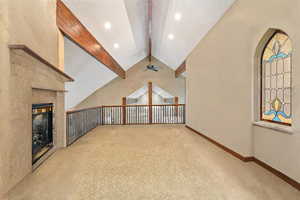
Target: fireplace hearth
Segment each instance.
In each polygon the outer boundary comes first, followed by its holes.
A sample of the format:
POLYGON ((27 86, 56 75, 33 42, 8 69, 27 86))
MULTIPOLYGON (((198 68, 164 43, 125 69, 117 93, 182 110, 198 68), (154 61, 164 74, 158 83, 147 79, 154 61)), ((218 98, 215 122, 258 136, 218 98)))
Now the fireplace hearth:
POLYGON ((53 105, 52 103, 49 103, 45 104, 33 104, 32 107, 32 161, 33 165, 35 163, 45 154, 53 147, 53 105))

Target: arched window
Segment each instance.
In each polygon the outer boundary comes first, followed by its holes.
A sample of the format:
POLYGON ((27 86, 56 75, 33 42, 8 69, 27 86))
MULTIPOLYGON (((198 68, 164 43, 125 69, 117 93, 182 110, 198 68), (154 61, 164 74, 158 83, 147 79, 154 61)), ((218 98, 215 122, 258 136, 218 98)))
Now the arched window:
POLYGON ((280 31, 276 31, 270 39, 266 45, 263 52, 261 60, 261 120, 284 124, 285 125, 291 125, 292 121, 292 111, 291 98, 292 90, 291 86, 292 68, 292 43, 288 35, 280 31))

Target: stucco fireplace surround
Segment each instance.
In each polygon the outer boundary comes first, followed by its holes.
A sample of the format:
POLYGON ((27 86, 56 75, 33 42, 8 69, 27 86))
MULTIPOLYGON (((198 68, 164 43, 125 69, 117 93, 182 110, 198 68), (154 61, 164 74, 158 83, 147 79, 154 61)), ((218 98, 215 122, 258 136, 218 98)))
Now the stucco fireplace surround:
POLYGON ((9 45, 10 53, 11 75, 10 79, 11 117, 12 128, 11 137, 11 142, 6 145, 10 148, 9 164, 9 173, 6 178, 10 188, 14 186, 52 154, 52 153, 58 149, 66 146, 65 125, 65 120, 64 97, 65 96, 64 83, 69 81, 73 81, 73 79, 48 62, 24 45, 9 45), (52 147, 46 152, 35 162, 33 162, 32 151, 32 126, 33 114, 32 106, 37 104, 40 105, 45 103, 53 105, 53 119, 52 123, 53 137, 52 147))

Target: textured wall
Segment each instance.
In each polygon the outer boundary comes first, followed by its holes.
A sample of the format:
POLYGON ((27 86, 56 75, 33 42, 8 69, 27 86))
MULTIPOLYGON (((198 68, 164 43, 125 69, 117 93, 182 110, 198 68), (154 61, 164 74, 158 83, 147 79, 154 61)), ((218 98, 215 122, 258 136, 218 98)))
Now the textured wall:
POLYGON ((280 0, 239 0, 233 6, 203 40, 199 43, 190 56, 187 63, 187 124, 193 128, 214 139, 244 156, 254 156, 295 179, 300 181, 300 159, 299 155, 300 149, 300 80, 299 76, 300 56, 297 51, 300 47, 300 25, 299 16, 300 2, 293 0, 284 1, 280 0), (290 35, 295 49, 293 57, 293 100, 293 135, 260 127, 255 127, 251 124, 256 119, 254 106, 257 98, 254 88, 256 78, 255 67, 256 49, 262 38, 269 28, 277 28, 285 31, 290 35))
POLYGON ((116 78, 106 85, 98 90, 88 97, 75 108, 81 108, 92 107, 102 105, 121 105, 121 98, 129 95, 138 89, 144 86, 150 81, 155 85, 165 90, 171 94, 180 97, 180 102, 184 102, 185 96, 185 78, 181 77, 175 79, 174 71, 168 67, 164 64, 154 59, 153 64, 161 67, 159 71, 160 72, 146 71, 146 67, 148 64, 148 60, 144 59, 128 70, 126 79, 116 78))
POLYGON ((58 51, 58 43, 59 39, 58 30, 56 24, 56 0, 38 0, 40 1, 32 0, 21 1, 19 0, 5 0, 8 2, 9 14, 9 31, 10 35, 9 44, 24 44, 32 49, 39 54, 49 62, 56 66, 59 64, 58 59, 59 52, 58 51))
POLYGON ((0 199, 3 194, 7 189, 7 184, 4 175, 8 174, 9 166, 6 161, 9 159, 9 155, 6 150, 6 144, 8 140, 10 133, 10 117, 9 112, 10 114, 9 105, 10 105, 9 92, 10 73, 9 66, 10 66, 9 61, 9 53, 7 49, 8 40, 9 35, 8 30, 8 11, 6 2, 1 0, 0 3, 0 72, 1 76, 0 81, 0 103, 1 107, 0 112, 0 199))
POLYGON ((0 155, 8 155, 4 161, 5 166, 7 166, 5 175, 1 173, 1 179, 4 180, 5 185, 4 186, 5 190, 12 188, 28 174, 32 171, 32 159, 31 155, 32 141, 32 121, 31 112, 32 104, 37 103, 54 103, 55 109, 55 128, 54 143, 55 147, 63 147, 65 143, 64 102, 64 97, 63 93, 55 91, 63 91, 65 78, 64 78, 52 69, 36 60, 36 59, 21 50, 12 50, 10 53, 11 66, 10 89, 10 98, 12 101, 10 105, 9 120, 11 126, 9 130, 9 134, 1 138, 5 143, 0 155), (32 88, 39 88, 38 90, 32 88), (45 89, 52 89, 50 90, 43 90, 45 89))
MULTIPOLYGON (((0 113, 0 127, 1 131, 0 138, 0 200, 4 193, 23 177, 29 169, 27 164, 23 165, 26 161, 27 156, 18 161, 15 160, 13 151, 15 147, 16 142, 23 142, 24 138, 19 135, 25 133, 21 128, 17 130, 15 120, 17 115, 19 115, 23 108, 13 110, 12 108, 18 107, 18 103, 25 99, 16 99, 16 94, 20 95, 29 90, 23 90, 19 87, 15 87, 12 83, 12 78, 15 74, 11 67, 10 58, 10 53, 8 48, 8 44, 24 44, 33 50, 54 65, 58 65, 58 30, 56 26, 56 1, 50 0, 28 0, 24 1, 16 0, 0 0, 0 72, 1 76, 0 81, 0 102, 1 106, 0 113), (14 172, 11 171, 17 167, 20 168, 14 172), (11 113, 17 113, 15 116, 11 113)), ((17 147, 16 152, 24 151, 24 145, 17 147)), ((21 114, 28 115, 28 111, 21 114)), ((44 84, 49 86, 49 82, 44 84)), ((26 107, 29 111, 31 107, 26 107)), ((36 79, 35 75, 32 79, 36 79)), ((26 134, 30 135, 26 130, 26 134)))

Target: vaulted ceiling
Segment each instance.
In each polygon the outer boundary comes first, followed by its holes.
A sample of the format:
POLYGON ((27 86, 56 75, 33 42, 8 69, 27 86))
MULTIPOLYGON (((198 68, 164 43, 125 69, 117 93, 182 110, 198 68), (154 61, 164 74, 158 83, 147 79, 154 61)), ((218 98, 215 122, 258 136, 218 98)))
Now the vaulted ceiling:
MULTIPOLYGON (((81 22, 114 58, 121 66, 124 70, 128 70, 132 66, 144 58, 148 55, 148 4, 149 0, 62 0, 65 4, 81 22), (108 30, 104 27, 108 21, 112 27, 108 30)), ((192 50, 207 33, 218 21, 235 0, 152 0, 152 55, 169 66, 174 70, 181 65, 192 50)), ((66 39, 65 52, 66 56, 65 61, 65 70, 78 81, 67 86, 67 90, 71 91, 67 96, 67 108, 73 107, 97 89, 115 78, 115 74, 105 68, 105 66, 98 62, 92 57, 88 55, 83 51, 66 39), (76 100, 69 100, 76 96, 76 100), (87 80, 89 84, 84 84, 87 80), (94 78, 87 78, 89 76, 94 78), (80 89, 79 86, 84 88, 80 89), (94 75, 100 75, 100 77, 94 75)))

